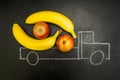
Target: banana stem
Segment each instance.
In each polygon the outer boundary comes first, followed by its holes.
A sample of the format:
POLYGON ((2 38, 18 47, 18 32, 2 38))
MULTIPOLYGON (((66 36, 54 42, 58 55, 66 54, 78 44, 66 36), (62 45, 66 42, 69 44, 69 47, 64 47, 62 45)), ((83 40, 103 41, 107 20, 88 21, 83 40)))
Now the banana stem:
POLYGON ((58 31, 59 35, 62 31, 62 29, 58 30, 58 31))
POLYGON ((54 36, 55 37, 57 37, 62 31, 62 29, 58 30, 57 30, 54 36))

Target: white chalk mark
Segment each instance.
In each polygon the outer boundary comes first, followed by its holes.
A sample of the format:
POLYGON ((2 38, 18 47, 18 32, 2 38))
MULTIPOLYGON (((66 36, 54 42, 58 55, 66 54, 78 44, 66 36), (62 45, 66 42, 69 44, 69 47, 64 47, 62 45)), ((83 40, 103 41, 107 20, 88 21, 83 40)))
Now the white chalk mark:
POLYGON ((90 58, 88 58, 82 57, 82 59, 80 56, 80 60, 86 60, 90 58))
POLYGON ((91 43, 84 43, 86 42, 82 43, 87 45, 88 44, 93 45, 91 44, 95 45, 93 44, 102 45, 107 45, 108 47, 108 52, 107 50, 108 54, 108 55, 109 56, 104 59, 110 60, 110 43, 101 43, 97 42, 91 43))
MULTIPOLYGON (((110 60, 110 43, 105 43, 97 42, 93 41, 96 40, 93 38, 95 38, 94 34, 95 36, 94 31, 79 31, 78 34, 78 43, 77 47, 73 47, 73 49, 77 50, 77 57, 73 58, 39 58, 39 57, 38 53, 34 51, 30 51, 26 57, 27 58, 23 58, 22 55, 22 50, 26 49, 28 48, 20 47, 19 50, 19 59, 22 60, 27 60, 27 62, 31 65, 38 65, 36 64, 40 61, 39 60, 90 60, 90 63, 93 65, 99 65, 103 63, 104 59, 109 60, 110 60), (107 45, 108 47, 108 55, 106 58, 105 56, 103 52, 104 51, 98 50, 97 50, 92 53, 91 53, 90 57, 86 58, 82 55, 84 54, 83 51, 83 44, 90 45, 88 44, 95 45, 93 44, 103 45, 107 45), (95 52, 100 52, 102 54, 102 58, 100 62, 98 63, 94 63, 92 60, 93 55, 97 53, 95 52), (31 63, 29 60, 29 58, 28 58, 30 54, 31 54, 34 53, 36 55, 37 59, 37 61, 35 63, 31 63), (84 42, 83 38, 83 34, 87 34, 85 35, 89 34, 90 35, 91 34, 90 40, 91 39, 93 40, 90 42, 86 41, 88 42, 85 42, 86 40, 84 42)), ((55 49, 57 49, 57 47, 52 47, 54 48, 50 48, 54 50, 55 49)))
MULTIPOLYGON (((50 48, 53 49, 59 49, 56 47, 52 47, 54 48, 50 48)), ((73 49, 77 49, 79 47, 73 47, 73 49)))
POLYGON ((81 43, 80 45, 81 49, 81 58, 83 58, 83 47, 82 49, 83 45, 82 47, 82 31, 80 34, 81 34, 80 38, 81 37, 80 39, 81 39, 81 40, 79 40, 77 41, 81 41, 80 43, 81 43))
POLYGON ((28 53, 26 57, 28 63, 33 66, 34 66, 35 64, 36 66, 39 61, 39 57, 38 53, 34 52, 36 51, 32 51, 28 53), (29 55, 31 54, 35 54, 37 58, 36 60, 38 60, 34 63, 31 63, 29 59, 29 55))
POLYGON ((23 58, 22 55, 22 50, 27 48, 24 47, 20 47, 19 50, 19 59, 22 60, 26 60, 26 58, 23 58))
MULTIPOLYGON (((94 32, 92 31, 79 31, 78 34, 81 34, 81 36, 84 37, 82 36, 84 34, 92 34, 92 42, 89 43, 95 43, 94 42, 94 32)), ((84 42, 82 41, 81 41, 82 43, 84 42)), ((78 40, 80 40, 79 38, 78 40)), ((90 42, 86 42, 88 43, 90 42)))
MULTIPOLYGON (((78 34, 78 48, 79 50, 79 45, 80 45, 81 51, 82 52, 77 54, 81 54, 80 59, 90 59, 88 58, 83 58, 83 53, 84 55, 83 50, 83 43, 85 43, 83 40, 83 34, 92 34, 92 42, 90 43, 94 43, 94 32, 92 31, 79 31, 78 34), (81 44, 79 44, 79 40, 80 42, 81 44)), ((87 41, 86 43, 88 43, 87 41)), ((79 51, 78 50, 78 52, 79 52, 79 51)))
POLYGON ((105 58, 109 60, 110 60, 111 56, 110 58, 110 43, 108 43, 108 58, 105 58))
POLYGON ((99 50, 97 50, 93 52, 90 57, 90 63, 94 65, 99 65, 103 63, 105 55, 104 55, 103 51, 99 50), (102 54, 102 58, 100 62, 96 63, 93 62, 92 58, 97 52, 98 54, 98 52, 102 54))
POLYGON ((76 58, 39 58, 39 60, 79 60, 76 58))
POLYGON ((79 59, 79 55, 80 57, 79 52, 79 48, 80 50, 79 46, 80 42, 79 43, 80 38, 79 35, 80 35, 78 31, 78 44, 77 55, 78 61, 79 59))

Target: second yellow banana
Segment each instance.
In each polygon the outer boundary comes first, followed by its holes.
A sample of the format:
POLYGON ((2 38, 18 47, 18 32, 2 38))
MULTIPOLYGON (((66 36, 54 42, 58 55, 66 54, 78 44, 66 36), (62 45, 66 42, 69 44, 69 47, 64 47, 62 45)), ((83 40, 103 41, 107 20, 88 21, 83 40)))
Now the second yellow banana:
POLYGON ((52 11, 39 11, 37 12, 36 12, 32 14, 29 16, 28 17, 26 20, 26 23, 29 24, 34 24, 40 21, 48 22, 53 23, 59 26, 66 31, 70 33, 72 33, 70 34, 74 37, 72 38, 76 38, 77 37, 74 30, 74 26, 73 23, 69 18, 58 12, 52 11))

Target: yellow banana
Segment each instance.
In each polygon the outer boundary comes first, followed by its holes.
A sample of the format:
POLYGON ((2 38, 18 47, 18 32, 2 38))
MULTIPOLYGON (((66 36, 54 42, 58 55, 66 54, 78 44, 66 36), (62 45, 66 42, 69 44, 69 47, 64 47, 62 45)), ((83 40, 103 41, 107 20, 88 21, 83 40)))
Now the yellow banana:
POLYGON ((33 24, 38 22, 41 21, 53 23, 59 26, 65 30, 66 31, 70 33, 72 33, 70 34, 74 37, 72 38, 76 38, 77 37, 74 31, 74 26, 72 22, 69 18, 62 14, 58 12, 50 11, 39 11, 37 12, 36 12, 32 14, 29 16, 28 17, 26 20, 26 23, 29 24, 33 24))
POLYGON ((27 35, 20 26, 19 24, 15 23, 14 22, 12 31, 15 38, 20 44, 29 49, 34 50, 39 50, 40 51, 47 50, 53 47, 55 44, 57 36, 60 34, 62 30, 55 31, 57 32, 52 36, 45 39, 39 40, 33 38, 27 35))

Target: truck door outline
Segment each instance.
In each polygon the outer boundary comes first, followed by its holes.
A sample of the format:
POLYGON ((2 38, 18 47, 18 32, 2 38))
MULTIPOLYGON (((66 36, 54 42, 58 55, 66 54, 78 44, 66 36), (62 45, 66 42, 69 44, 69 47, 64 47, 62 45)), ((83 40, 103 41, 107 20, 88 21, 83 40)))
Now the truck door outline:
MULTIPOLYGON (((19 59, 22 60, 26 60, 30 65, 34 66, 38 64, 39 60, 89 60, 92 65, 99 65, 103 63, 104 59, 106 60, 110 60, 110 43, 107 43, 95 42, 95 38, 94 40, 95 36, 94 31, 78 31, 78 42, 77 47, 72 48, 75 49, 77 49, 77 57, 75 58, 40 58, 37 52, 36 51, 32 51, 32 50, 27 54, 26 58, 23 58, 22 55, 22 50, 26 49, 28 49, 24 47, 20 47, 19 50, 19 59), (90 45, 88 44, 93 45, 95 44, 100 45, 107 45, 108 46, 108 50, 107 53, 108 51, 108 55, 106 58, 103 51, 101 50, 97 50, 90 54, 92 55, 88 58, 83 57, 83 53, 84 55, 83 50, 83 44, 90 45), (102 57, 101 61, 98 63, 94 63, 92 60, 93 55, 97 53, 97 52, 101 53, 102 57), (88 34, 92 34, 92 41, 91 42, 87 42, 83 41, 83 35, 84 33, 88 34), (30 54, 31 54, 34 53, 36 55, 37 59, 38 60, 34 63, 31 63, 28 58, 30 54)), ((55 47, 51 48, 54 49, 58 49, 55 47)))

